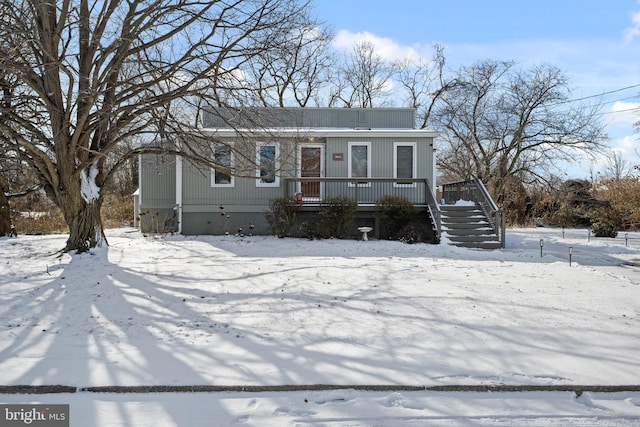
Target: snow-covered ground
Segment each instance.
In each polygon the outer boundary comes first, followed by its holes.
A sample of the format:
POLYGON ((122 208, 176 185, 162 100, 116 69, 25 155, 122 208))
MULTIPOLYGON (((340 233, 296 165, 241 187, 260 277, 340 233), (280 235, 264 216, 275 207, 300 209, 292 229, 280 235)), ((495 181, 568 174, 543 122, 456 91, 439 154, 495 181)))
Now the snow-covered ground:
POLYGON ((572 391, 483 393, 472 392, 328 390, 273 392, 162 393, 95 393, 80 390, 94 386, 214 385, 218 386, 339 385, 395 385, 418 386, 507 384, 545 386, 640 385, 640 233, 621 234, 617 239, 595 239, 585 230, 536 229, 508 229, 507 249, 491 251, 456 248, 448 245, 410 245, 386 241, 300 240, 258 236, 144 237, 133 229, 107 230, 110 246, 81 255, 59 254, 67 236, 23 236, 0 239, 0 385, 65 385, 79 388, 77 393, 36 395, 0 394, 0 403, 70 403, 72 426, 391 426, 543 426, 640 425, 640 392, 605 393, 585 392, 578 396, 572 391))

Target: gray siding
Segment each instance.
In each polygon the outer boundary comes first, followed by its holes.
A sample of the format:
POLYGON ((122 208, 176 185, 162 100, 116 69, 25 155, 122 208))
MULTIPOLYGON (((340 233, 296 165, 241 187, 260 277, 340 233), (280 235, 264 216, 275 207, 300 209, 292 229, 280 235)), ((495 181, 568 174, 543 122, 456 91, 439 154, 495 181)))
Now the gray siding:
MULTIPOLYGON (((280 147, 281 158, 280 173, 280 185, 276 187, 257 186, 257 179, 253 178, 256 174, 254 165, 244 166, 237 162, 238 166, 243 170, 237 175, 245 175, 234 177, 234 185, 229 187, 217 187, 212 186, 211 178, 212 170, 186 161, 183 165, 183 203, 185 210, 190 209, 194 211, 213 211, 218 210, 219 206, 230 207, 239 205, 243 206, 266 207, 271 199, 282 197, 283 191, 282 178, 289 176, 295 176, 295 145, 286 140, 268 141, 277 142, 280 147)), ((254 158, 256 149, 254 145, 247 157, 254 158)))
POLYGON ((174 208, 176 204, 176 156, 164 155, 142 155, 140 163, 140 204, 138 208, 139 222, 142 232, 171 232, 177 230, 177 212, 174 208))
POLYGON ((270 108, 266 109, 253 109, 241 113, 236 111, 220 110, 213 112, 205 112, 202 125, 206 128, 228 128, 232 127, 251 128, 282 127, 295 128, 336 128, 359 129, 413 129, 415 125, 415 110, 408 108, 345 108, 341 109, 329 108, 281 108, 275 109, 270 108))
POLYGON ((223 215, 221 211, 195 212, 187 212, 183 213, 183 222, 182 233, 186 235, 195 235, 199 234, 212 235, 237 234, 241 228, 244 235, 255 234, 255 235, 266 234, 271 234, 269 228, 265 215, 266 207, 260 207, 250 212, 239 212, 231 210, 225 210, 223 215), (249 228, 253 225, 253 229, 249 228))
POLYGON ((165 155, 142 155, 140 169, 141 173, 140 180, 141 184, 140 195, 140 201, 141 207, 157 207, 170 206, 176 203, 176 161, 175 156, 165 155))
POLYGON ((416 142, 417 167, 416 178, 430 178, 433 166, 433 138, 389 138, 327 138, 326 163, 326 177, 348 177, 348 165, 349 159, 348 150, 349 142, 371 142, 371 177, 376 178, 393 178, 393 151, 395 142, 416 142), (343 153, 343 160, 339 161, 332 160, 334 153, 343 153))

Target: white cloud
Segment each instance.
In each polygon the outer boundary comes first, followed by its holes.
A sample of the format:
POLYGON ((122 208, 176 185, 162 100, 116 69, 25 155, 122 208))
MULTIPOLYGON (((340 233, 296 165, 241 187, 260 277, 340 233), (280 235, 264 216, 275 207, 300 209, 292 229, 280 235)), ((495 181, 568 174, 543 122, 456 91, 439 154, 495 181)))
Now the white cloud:
POLYGON ((613 147, 613 150, 623 153, 631 157, 635 155, 639 147, 638 144, 638 137, 634 135, 629 135, 631 136, 626 136, 621 139, 617 142, 616 146, 613 147))
POLYGON ((632 27, 628 28, 624 31, 624 35, 625 41, 630 42, 637 37, 640 36, 640 12, 635 12, 631 14, 632 27))
POLYGON ((621 124, 632 125, 639 120, 640 106, 640 102, 632 102, 616 101, 612 106, 610 110, 610 116, 611 118, 609 122, 611 124, 621 124))
POLYGON ((376 53, 386 60, 396 60, 403 59, 408 57, 413 58, 417 58, 423 55, 419 52, 418 48, 408 46, 404 46, 389 38, 378 36, 369 32, 361 32, 355 33, 345 30, 340 30, 334 39, 333 46, 338 50, 347 52, 351 52, 354 46, 358 43, 366 41, 370 43, 374 46, 376 53))

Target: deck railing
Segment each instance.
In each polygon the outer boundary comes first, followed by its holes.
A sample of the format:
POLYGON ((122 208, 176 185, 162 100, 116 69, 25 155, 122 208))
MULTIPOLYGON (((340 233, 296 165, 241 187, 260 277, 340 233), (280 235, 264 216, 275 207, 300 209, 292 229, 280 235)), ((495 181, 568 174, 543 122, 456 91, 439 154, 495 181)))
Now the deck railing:
POLYGON ((383 197, 391 195, 404 197, 419 207, 425 207, 429 212, 434 224, 434 229, 439 237, 441 226, 441 219, 440 210, 431 185, 428 179, 416 178, 412 179, 400 178, 342 178, 294 177, 284 179, 284 197, 296 197, 303 207, 321 204, 329 198, 345 197, 355 201, 360 206, 372 206, 383 197))
POLYGON ((471 201, 475 202, 484 210, 487 217, 492 224, 493 228, 501 243, 501 245, 504 249, 506 243, 505 234, 506 229, 504 212, 496 205, 483 183, 480 179, 475 178, 471 180, 461 182, 446 184, 442 185, 442 197, 445 203, 449 204, 454 203, 459 200, 471 201))

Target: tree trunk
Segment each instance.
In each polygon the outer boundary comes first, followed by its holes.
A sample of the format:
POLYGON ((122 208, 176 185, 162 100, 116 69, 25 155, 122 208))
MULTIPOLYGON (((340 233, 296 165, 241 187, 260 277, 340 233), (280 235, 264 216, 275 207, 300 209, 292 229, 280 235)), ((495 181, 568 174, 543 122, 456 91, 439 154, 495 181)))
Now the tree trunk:
POLYGON ((88 203, 79 195, 79 201, 66 208, 65 205, 61 206, 65 220, 69 228, 69 236, 64 252, 75 251, 78 253, 86 252, 92 248, 101 246, 108 243, 104 234, 100 213, 102 202, 102 196, 88 203))
POLYGON ((10 208, 7 197, 4 195, 7 191, 7 187, 6 183, 5 178, 0 176, 0 236, 4 236, 9 234, 12 221, 11 220, 11 215, 10 208))
POLYGON ((101 217, 101 209, 103 198, 100 189, 101 178, 97 168, 93 171, 82 171, 80 179, 73 173, 67 175, 66 184, 58 189, 55 194, 56 203, 61 210, 69 229, 69 236, 64 252, 75 251, 79 253, 87 252, 89 249, 107 244, 103 229, 101 217))

